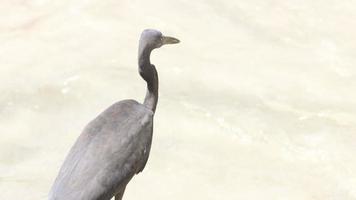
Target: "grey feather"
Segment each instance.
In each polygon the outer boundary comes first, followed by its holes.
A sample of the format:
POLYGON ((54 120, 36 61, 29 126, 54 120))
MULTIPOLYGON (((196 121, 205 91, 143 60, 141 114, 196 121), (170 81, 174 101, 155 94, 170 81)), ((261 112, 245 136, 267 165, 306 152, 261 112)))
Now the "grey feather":
POLYGON ((158 77, 155 67, 150 63, 149 58, 150 52, 155 48, 162 46, 158 39, 164 37, 160 32, 153 30, 147 30, 142 33, 140 42, 139 67, 140 74, 147 81, 147 93, 143 105, 134 100, 123 100, 112 105, 88 124, 72 147, 63 164, 49 194, 49 200, 110 200, 114 195, 116 199, 121 200, 126 186, 133 176, 143 170, 148 159, 151 147, 153 126, 153 119, 158 97, 158 77))

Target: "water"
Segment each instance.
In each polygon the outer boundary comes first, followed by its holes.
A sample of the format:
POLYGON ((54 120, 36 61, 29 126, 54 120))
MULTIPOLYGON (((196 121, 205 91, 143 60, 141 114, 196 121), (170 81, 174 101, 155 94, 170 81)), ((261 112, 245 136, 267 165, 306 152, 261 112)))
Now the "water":
POLYGON ((47 0, 24 1, 16 0, 1 3, 0 34, 0 135, 0 200, 25 199, 32 200, 45 199, 49 189, 68 150, 87 122, 111 104, 122 99, 133 98, 141 101, 145 93, 145 82, 138 76, 136 58, 138 37, 144 28, 155 28, 182 41, 179 45, 167 46, 153 52, 152 61, 158 69, 160 80, 160 97, 155 120, 154 139, 150 159, 143 173, 133 179, 126 190, 125 199, 209 199, 338 200, 356 200, 356 162, 354 155, 356 148, 356 77, 355 2, 330 0, 304 1, 253 0, 249 1, 171 1, 155 0, 151 1, 47 0))

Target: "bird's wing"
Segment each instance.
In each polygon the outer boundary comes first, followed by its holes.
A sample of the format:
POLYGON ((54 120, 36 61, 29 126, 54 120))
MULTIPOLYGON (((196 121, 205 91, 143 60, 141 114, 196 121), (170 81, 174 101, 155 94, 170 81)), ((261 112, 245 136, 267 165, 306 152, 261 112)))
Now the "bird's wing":
POLYGON ((125 186, 135 173, 142 169, 147 159, 152 137, 153 112, 135 101, 131 100, 124 100, 113 105, 88 124, 70 151, 51 190, 50 199, 66 200, 77 199, 89 200, 104 199, 110 199, 120 188, 125 186))

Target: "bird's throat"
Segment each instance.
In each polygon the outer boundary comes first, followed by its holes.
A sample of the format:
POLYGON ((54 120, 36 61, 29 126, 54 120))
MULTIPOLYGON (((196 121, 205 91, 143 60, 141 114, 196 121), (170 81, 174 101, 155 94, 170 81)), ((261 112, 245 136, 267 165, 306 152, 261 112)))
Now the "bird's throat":
POLYGON ((158 75, 154 65, 153 66, 150 62, 150 55, 152 50, 147 48, 139 48, 139 55, 138 60, 139 68, 139 72, 142 78, 146 81, 147 85, 147 89, 145 99, 143 104, 148 108, 154 112, 155 112, 156 107, 158 99, 158 75))

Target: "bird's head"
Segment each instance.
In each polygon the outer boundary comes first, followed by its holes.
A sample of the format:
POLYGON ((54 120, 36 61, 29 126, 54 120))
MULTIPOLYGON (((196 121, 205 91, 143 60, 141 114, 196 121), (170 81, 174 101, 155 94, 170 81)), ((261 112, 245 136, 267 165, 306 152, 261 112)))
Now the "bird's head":
POLYGON ((140 49, 143 48, 147 48, 151 50, 161 47, 162 45, 169 44, 173 44, 181 42, 177 39, 172 37, 162 35, 162 34, 160 31, 152 29, 147 29, 143 31, 140 38, 140 49))

